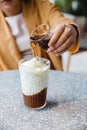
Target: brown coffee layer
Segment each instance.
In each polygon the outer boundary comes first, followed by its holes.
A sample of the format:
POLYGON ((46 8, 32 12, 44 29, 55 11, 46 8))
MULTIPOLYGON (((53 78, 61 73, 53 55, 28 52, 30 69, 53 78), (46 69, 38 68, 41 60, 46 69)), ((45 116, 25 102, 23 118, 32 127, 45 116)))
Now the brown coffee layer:
POLYGON ((48 47, 48 43, 50 40, 51 36, 50 35, 44 36, 46 35, 37 35, 33 37, 31 37, 32 41, 30 41, 37 45, 46 50, 47 50, 49 46, 48 47))
POLYGON ((26 105, 31 108, 38 108, 44 105, 46 101, 46 98, 47 88, 44 89, 38 93, 36 94, 27 96, 23 94, 24 100, 25 105, 26 105))

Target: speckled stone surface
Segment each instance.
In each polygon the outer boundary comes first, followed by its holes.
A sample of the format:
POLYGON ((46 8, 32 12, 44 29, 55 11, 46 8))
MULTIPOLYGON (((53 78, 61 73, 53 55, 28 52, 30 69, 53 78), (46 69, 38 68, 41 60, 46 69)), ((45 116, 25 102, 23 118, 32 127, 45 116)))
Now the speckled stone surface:
POLYGON ((32 110, 25 106, 23 100, 19 75, 19 71, 8 71, 6 72, 0 72, 0 130, 87 130, 87 75, 81 75, 70 73, 61 72, 55 71, 50 71, 49 78, 49 83, 47 99, 47 104, 45 108, 41 110, 32 110))

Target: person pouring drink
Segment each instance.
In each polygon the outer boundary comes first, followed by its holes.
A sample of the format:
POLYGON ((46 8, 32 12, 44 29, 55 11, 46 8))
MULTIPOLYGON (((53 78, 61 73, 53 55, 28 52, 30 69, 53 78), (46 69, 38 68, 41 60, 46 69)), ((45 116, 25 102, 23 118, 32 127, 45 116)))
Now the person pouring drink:
POLYGON ((0 0, 0 69, 1 71, 5 70, 18 69, 18 61, 23 58, 27 57, 31 55, 42 57, 49 59, 51 62, 51 69, 58 70, 63 70, 62 66, 62 62, 60 56, 63 53, 68 50, 72 53, 75 53, 79 48, 79 29, 77 25, 70 19, 66 19, 59 10, 58 7, 50 3, 49 0, 23 0, 0 0), (52 35, 48 43, 48 48, 46 51, 42 48, 39 46, 35 44, 30 44, 30 37, 32 30, 41 24, 48 24, 50 28, 51 31, 52 29, 52 35))

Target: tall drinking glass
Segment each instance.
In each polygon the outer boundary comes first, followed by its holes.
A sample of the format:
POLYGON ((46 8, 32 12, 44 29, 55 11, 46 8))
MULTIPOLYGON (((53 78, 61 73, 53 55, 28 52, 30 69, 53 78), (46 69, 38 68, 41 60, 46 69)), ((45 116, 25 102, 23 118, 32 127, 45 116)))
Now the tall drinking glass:
POLYGON ((45 58, 36 57, 32 58, 34 57, 28 57, 30 58, 26 58, 19 61, 19 69, 21 82, 22 88, 23 97, 25 105, 26 105, 30 108, 36 109, 40 109, 44 107, 46 104, 47 86, 48 88, 48 74, 50 66, 50 62, 49 60, 45 58))

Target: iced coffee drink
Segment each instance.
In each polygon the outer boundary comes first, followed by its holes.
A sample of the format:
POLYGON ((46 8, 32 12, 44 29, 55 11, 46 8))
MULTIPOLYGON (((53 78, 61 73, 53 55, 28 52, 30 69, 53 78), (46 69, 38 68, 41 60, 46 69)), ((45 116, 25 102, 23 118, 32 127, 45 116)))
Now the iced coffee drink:
POLYGON ((24 59, 19 62, 19 68, 21 81, 22 89, 23 96, 25 105, 26 105, 31 108, 35 109, 39 109, 44 107, 46 104, 46 96, 47 92, 48 80, 48 73, 50 66, 50 61, 48 59, 36 57, 34 58, 24 59))

